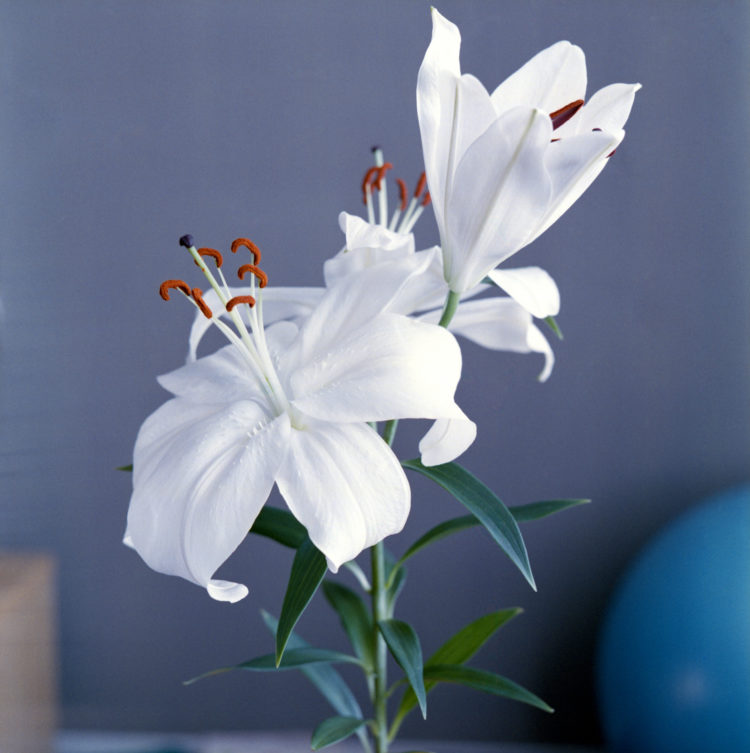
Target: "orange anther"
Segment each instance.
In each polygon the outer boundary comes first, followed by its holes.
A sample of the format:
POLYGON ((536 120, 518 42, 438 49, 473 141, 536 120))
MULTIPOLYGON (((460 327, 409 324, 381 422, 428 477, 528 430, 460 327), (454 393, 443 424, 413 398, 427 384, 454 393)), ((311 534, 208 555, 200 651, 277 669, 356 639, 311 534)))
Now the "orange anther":
POLYGON ((429 191, 427 191, 424 196, 421 202, 421 206, 427 206, 431 201, 431 197, 429 191))
POLYGON ((169 289, 178 289, 186 295, 190 297, 191 291, 187 283, 181 280, 170 279, 161 283, 159 290, 160 296, 166 301, 170 300, 169 293, 169 289))
POLYGON ((226 309, 229 313, 236 305, 240 304, 245 303, 252 307, 254 306, 256 301, 252 296, 246 295, 242 295, 231 298, 226 304, 226 309))
POLYGON ((259 287, 263 288, 267 285, 268 279, 266 274, 261 269, 254 265, 246 264, 239 268, 237 273, 240 280, 244 280, 244 277, 247 272, 251 272, 258 279, 259 287))
POLYGON ((210 256, 215 260, 217 267, 221 267, 223 263, 223 258, 221 254, 217 250, 209 248, 199 248, 196 252, 202 256, 210 256))
POLYGON ((261 258, 261 253, 258 247, 251 241, 245 238, 238 238, 232 242, 231 247, 232 254, 237 252, 238 248, 243 247, 247 248, 254 257, 254 265, 259 265, 261 258))
POLYGON ((407 203, 407 190, 405 182, 401 178, 396 178, 396 182, 399 188, 400 202, 400 210, 403 211, 406 209, 407 203))
POLYGON ((377 174, 380 168, 373 166, 367 170, 363 179, 362 183, 363 203, 367 203, 368 186, 370 186, 370 190, 372 190, 370 183, 373 176, 377 174))
POLYGON ((549 114, 549 116, 552 121, 553 130, 557 129, 575 115, 584 104, 584 99, 578 99, 549 114))
POLYGON ((426 185, 426 175, 424 171, 421 174, 414 192, 414 198, 418 198, 424 190, 426 185))
POLYGON ((191 295, 200 310, 206 318, 211 319, 213 315, 210 309, 203 299, 203 292, 198 288, 196 287, 191 290, 191 295))
POLYGON ((387 162, 380 166, 377 170, 377 179, 373 183, 373 187, 380 191, 381 188, 381 184, 387 170, 392 169, 393 167, 392 163, 387 162))

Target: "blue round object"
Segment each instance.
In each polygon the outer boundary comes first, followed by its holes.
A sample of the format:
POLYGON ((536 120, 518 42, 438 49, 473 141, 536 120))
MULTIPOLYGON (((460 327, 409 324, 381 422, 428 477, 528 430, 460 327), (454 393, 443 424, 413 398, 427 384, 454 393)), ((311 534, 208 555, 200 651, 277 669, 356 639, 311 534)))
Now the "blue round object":
POLYGON ((750 751, 750 484, 719 494, 678 518, 647 545, 630 567, 614 595, 603 626, 597 663, 598 694, 602 722, 609 749, 615 753, 737 753, 750 751))

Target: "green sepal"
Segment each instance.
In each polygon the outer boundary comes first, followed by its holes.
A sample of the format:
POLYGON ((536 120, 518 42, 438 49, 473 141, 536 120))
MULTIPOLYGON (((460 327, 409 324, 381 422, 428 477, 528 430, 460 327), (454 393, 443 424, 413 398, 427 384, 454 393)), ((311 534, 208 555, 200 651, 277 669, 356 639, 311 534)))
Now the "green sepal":
MULTIPOLYGON (((362 711, 354 695, 347 684, 335 668, 329 664, 314 664, 299 667, 302 673, 326 699, 334 710, 341 716, 362 718, 362 711)), ((304 648, 310 648, 310 644, 295 632, 292 632, 288 639, 288 650, 304 648)), ((266 611, 261 610, 261 615, 265 624, 274 637, 278 627, 278 621, 266 611)), ((358 730, 358 737, 366 739, 366 730, 358 730)))
POLYGON ((556 500, 547 500, 521 505, 515 506, 508 508, 517 522, 526 522, 541 519, 564 510, 577 506, 590 503, 591 499, 560 499, 556 500))
POLYGON ((250 529, 250 533, 260 535, 271 539, 285 546, 296 549, 303 543, 307 536, 306 528, 288 511, 270 506, 264 506, 250 529))
POLYGON ((534 590, 536 586, 532 574, 524 541, 515 519, 503 502, 485 485, 461 466, 454 462, 428 467, 424 466, 419 459, 415 459, 401 462, 404 467, 418 472, 433 480, 454 496, 460 502, 481 522, 493 538, 519 569, 534 590))
POLYGON ((354 650, 368 671, 372 669, 374 665, 372 633, 373 625, 369 612, 363 601, 356 592, 345 586, 325 579, 323 585, 323 592, 330 605, 338 613, 342 626, 347 634, 354 650))
POLYGON ((317 726, 312 735, 311 742, 311 746, 312 750, 319 750, 343 740, 349 737, 366 724, 365 720, 353 717, 336 716, 325 720, 317 726))
POLYGON ((460 665, 443 664, 425 667, 424 674, 426 680, 462 684, 477 690, 498 695, 533 706, 551 714, 555 711, 539 697, 516 683, 500 675, 490 672, 460 665))
POLYGON ((306 538, 298 548, 293 561, 289 581, 283 602, 276 635, 276 665, 280 663, 291 632, 317 590, 324 577, 327 567, 325 556, 306 538))
MULTIPOLYGON (((508 608, 492 612, 477 619, 465 626, 447 640, 425 663, 425 668, 435 665, 448 664, 458 665, 462 664, 472 658, 481 647, 503 626, 523 611, 521 608, 508 608)), ((391 735, 395 734, 403 719, 417 704, 417 699, 411 688, 407 688, 402 698, 394 720, 391 735)), ((425 682, 426 693, 430 691, 436 683, 434 680, 425 682)))
POLYGON ((280 671, 294 669, 300 669, 308 665, 315 664, 349 663, 361 665, 360 660, 353 656, 336 651, 311 647, 288 649, 283 656, 281 663, 277 666, 275 654, 265 654, 238 664, 219 668, 202 674, 184 682, 183 685, 189 685, 207 677, 235 670, 258 671, 280 671))
POLYGON ((379 621, 378 627, 386 642, 391 654, 404 671, 406 678, 414 692, 420 707, 423 717, 426 718, 426 693, 423 675, 423 660, 421 646, 417 634, 408 623, 393 619, 379 621))
POLYGON ((563 335, 554 317, 550 315, 550 316, 544 318, 545 323, 547 324, 559 340, 564 340, 563 335))

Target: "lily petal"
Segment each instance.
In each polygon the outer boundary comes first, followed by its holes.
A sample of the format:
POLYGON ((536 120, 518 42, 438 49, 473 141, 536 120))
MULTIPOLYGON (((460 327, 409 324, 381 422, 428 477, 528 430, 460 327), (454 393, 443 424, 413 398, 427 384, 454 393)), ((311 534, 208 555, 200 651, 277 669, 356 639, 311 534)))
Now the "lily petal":
POLYGON ((596 92, 579 112, 575 119, 578 123, 580 133, 596 128, 615 134, 619 133, 624 126, 630 114, 636 92, 641 88, 641 84, 629 84, 617 83, 602 88, 596 92))
POLYGON ((498 286, 535 317, 540 318, 558 315, 560 307, 560 295, 556 284, 551 276, 544 270, 538 267, 528 267, 513 269, 497 269, 489 272, 488 277, 498 286))
POLYGON ((446 280, 454 291, 461 292, 474 286, 492 269, 523 246, 528 236, 530 227, 535 227, 545 212, 552 189, 552 183, 544 165, 544 153, 548 149, 552 130, 551 121, 543 111, 519 106, 499 117, 467 150, 456 171, 448 213, 448 248, 444 245, 446 280))
POLYGON ((437 419, 419 443, 419 449, 423 465, 432 466, 450 462, 461 455, 473 442, 476 437, 477 429, 476 424, 464 415, 463 418, 447 419, 437 419))
POLYGON ((560 41, 538 53, 496 88, 491 96, 496 112, 500 114, 518 105, 535 106, 549 114, 570 103, 585 97, 587 78, 585 56, 581 48, 566 41, 560 41))
POLYGON ((147 419, 139 432, 134 451, 133 493, 130 504, 125 541, 137 551, 150 567, 162 573, 178 575, 207 588, 213 598, 235 602, 247 594, 246 586, 212 579, 213 574, 242 541, 271 491, 275 474, 285 457, 290 425, 286 414, 271 420, 255 402, 241 401, 221 406, 198 403, 176 397, 167 402, 147 419))
POLYGON ((288 453, 277 475, 278 487, 291 511, 306 528, 314 545, 327 556, 330 569, 335 572, 344 563, 354 558, 365 548, 402 529, 410 508, 410 489, 404 473, 395 455, 378 434, 366 424, 334 424, 320 422, 304 430, 292 430, 288 453))
POLYGON ((294 394, 293 405, 304 413, 317 418, 343 422, 374 421, 403 418, 432 418, 459 417, 463 415, 453 399, 460 376, 461 364, 460 349, 454 337, 443 328, 395 314, 383 314, 350 334, 332 349, 307 362, 290 376, 290 384, 294 394))

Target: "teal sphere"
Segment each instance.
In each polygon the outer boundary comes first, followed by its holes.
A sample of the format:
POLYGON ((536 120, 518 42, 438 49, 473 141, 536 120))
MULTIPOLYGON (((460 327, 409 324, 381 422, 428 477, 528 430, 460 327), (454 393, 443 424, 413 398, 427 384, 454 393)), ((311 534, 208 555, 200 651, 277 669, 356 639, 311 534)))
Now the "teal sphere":
POLYGON ((615 753, 750 753, 750 484, 716 495, 679 517, 648 544, 631 565, 615 592, 603 624, 597 660, 597 685, 601 718, 609 750, 615 753))

